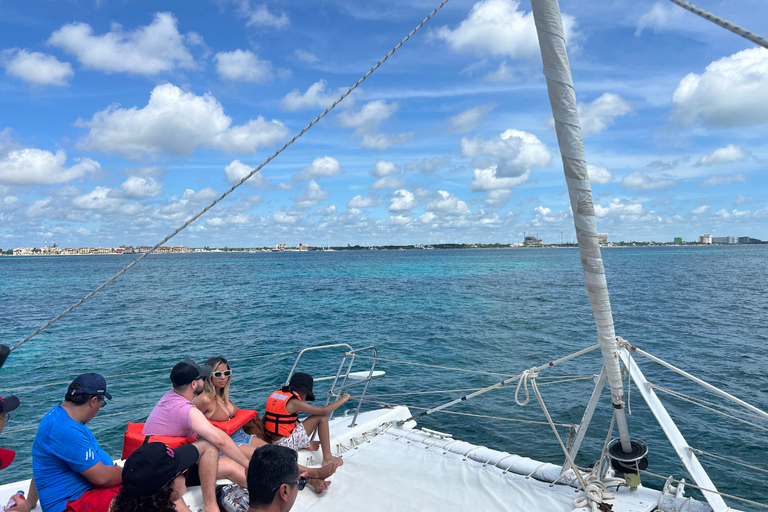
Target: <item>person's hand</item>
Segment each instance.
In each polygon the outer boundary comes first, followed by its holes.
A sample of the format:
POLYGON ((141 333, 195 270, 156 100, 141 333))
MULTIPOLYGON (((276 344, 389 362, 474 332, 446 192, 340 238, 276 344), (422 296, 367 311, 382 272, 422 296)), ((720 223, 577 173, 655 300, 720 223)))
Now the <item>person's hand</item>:
POLYGON ((344 393, 341 398, 342 401, 344 402, 348 401, 351 397, 349 393, 344 393))
POLYGON ((32 508, 31 504, 22 496, 18 494, 16 494, 10 497, 17 504, 10 508, 4 510, 9 510, 15 512, 29 512, 32 508))

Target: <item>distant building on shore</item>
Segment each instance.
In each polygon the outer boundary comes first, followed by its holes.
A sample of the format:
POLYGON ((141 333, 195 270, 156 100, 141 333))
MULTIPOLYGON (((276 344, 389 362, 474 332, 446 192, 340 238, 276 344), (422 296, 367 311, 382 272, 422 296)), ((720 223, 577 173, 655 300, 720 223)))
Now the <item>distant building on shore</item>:
POLYGON ((542 240, 537 238, 533 236, 526 236, 523 243, 524 247, 542 247, 542 240))
POLYGON ((712 244, 713 240, 711 234, 704 234, 699 237, 699 243, 706 244, 712 244))
POLYGON ((718 244, 737 244, 738 242, 738 238, 736 237, 731 236, 728 236, 724 237, 712 237, 711 239, 711 243, 718 244))
POLYGON ((674 237, 674 240, 673 240, 675 244, 683 244, 684 242, 682 237, 674 237))

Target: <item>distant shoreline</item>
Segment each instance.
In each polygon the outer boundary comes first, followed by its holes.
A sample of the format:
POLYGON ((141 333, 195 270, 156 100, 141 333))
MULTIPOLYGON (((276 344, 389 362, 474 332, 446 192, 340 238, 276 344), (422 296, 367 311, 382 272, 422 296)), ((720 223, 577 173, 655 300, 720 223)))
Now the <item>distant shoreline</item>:
MULTIPOLYGON (((419 250, 484 249, 553 249, 578 248, 577 244, 545 244, 534 246, 527 246, 520 244, 436 244, 432 245, 344 246, 327 248, 321 247, 290 248, 278 249, 262 247, 258 248, 231 248, 227 247, 217 248, 206 247, 202 248, 176 247, 153 252, 152 254, 198 254, 221 253, 293 253, 316 252, 363 251, 393 251, 397 252, 419 250)), ((0 253, 0 257, 47 257, 70 256, 138 255, 149 251, 145 250, 137 251, 118 248, 123 250, 92 252, 51 252, 44 249, 38 249, 34 252, 26 252, 22 254, 8 254, 9 251, 0 253)), ((735 244, 715 243, 711 244, 695 243, 686 243, 682 244, 646 242, 620 242, 601 245, 601 249, 651 247, 721 247, 763 245, 768 242, 760 242, 745 244, 735 244)))

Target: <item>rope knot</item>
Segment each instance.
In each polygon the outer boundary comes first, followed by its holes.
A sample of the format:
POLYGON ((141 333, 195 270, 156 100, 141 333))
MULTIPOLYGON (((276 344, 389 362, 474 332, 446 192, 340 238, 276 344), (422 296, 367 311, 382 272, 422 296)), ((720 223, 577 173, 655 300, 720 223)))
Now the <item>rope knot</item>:
POLYGON ((539 373, 538 369, 535 367, 528 370, 523 371, 517 385, 515 393, 515 401, 518 406, 523 406, 527 405, 529 401, 528 381, 530 378, 532 382, 537 378, 539 373), (522 403, 518 397, 521 386, 523 386, 525 393, 525 399, 522 403))

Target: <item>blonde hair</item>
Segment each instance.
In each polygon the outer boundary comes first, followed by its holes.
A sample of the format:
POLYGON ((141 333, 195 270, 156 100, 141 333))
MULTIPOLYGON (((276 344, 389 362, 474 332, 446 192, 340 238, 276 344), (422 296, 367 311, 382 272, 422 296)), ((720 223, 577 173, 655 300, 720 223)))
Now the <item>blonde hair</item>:
POLYGON ((229 394, 229 389, 231 382, 231 374, 223 389, 221 397, 217 395, 217 391, 213 383, 213 374, 218 366, 222 364, 226 365, 227 369, 232 370, 228 362, 224 357, 219 355, 211 358, 206 361, 205 365, 211 366, 212 370, 211 374, 205 378, 204 385, 204 392, 210 400, 214 401, 218 398, 222 398, 225 404, 230 403, 229 394))

